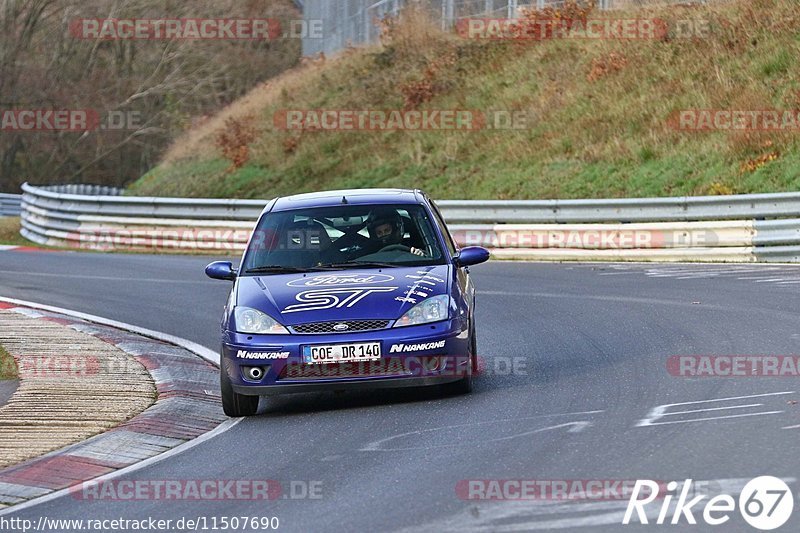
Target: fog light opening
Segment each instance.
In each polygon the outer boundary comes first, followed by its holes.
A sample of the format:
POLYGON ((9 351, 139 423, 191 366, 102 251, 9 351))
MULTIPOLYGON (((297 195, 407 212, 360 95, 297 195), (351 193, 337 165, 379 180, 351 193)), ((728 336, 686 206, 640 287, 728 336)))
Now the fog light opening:
POLYGON ((255 381, 260 381, 264 376, 264 371, 262 367, 255 366, 253 367, 243 367, 244 374, 246 378, 255 381))
POLYGON ((429 372, 434 372, 439 370, 442 362, 442 358, 438 356, 434 356, 432 357, 428 357, 423 360, 424 362, 425 370, 429 372))

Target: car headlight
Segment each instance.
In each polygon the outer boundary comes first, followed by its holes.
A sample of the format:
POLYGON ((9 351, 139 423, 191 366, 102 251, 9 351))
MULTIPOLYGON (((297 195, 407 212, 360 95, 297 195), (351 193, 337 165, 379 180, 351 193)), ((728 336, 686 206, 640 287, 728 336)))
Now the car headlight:
POLYGON ((448 310, 451 298, 447 295, 439 295, 427 299, 415 305, 396 321, 393 327, 408 326, 422 324, 445 320, 448 318, 448 310))
POLYGON ((234 310, 234 314, 236 326, 236 331, 240 333, 259 334, 289 334, 288 330, 274 319, 268 315, 258 310, 252 308, 236 306, 234 310))

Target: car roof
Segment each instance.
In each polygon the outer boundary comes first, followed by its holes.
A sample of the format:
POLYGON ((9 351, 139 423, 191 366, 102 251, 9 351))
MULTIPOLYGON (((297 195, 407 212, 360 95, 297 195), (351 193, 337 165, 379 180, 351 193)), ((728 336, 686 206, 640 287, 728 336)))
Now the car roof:
POLYGON ((301 208, 316 207, 324 207, 342 205, 344 197, 347 204, 358 205, 403 204, 419 204, 424 203, 424 196, 419 190, 401 189, 376 188, 374 189, 357 189, 335 190, 301 194, 279 198, 275 199, 271 211, 283 211, 301 208))

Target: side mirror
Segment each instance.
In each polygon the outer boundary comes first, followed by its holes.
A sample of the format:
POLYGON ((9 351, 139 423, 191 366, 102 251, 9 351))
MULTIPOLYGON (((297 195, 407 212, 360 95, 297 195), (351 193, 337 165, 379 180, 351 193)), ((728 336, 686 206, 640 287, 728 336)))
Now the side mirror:
POLYGON ((237 276, 237 271, 232 266, 232 262, 221 261, 210 263, 205 269, 205 272, 207 276, 213 279, 233 281, 237 276))
POLYGON ((475 246, 472 246, 461 249, 459 255, 455 258, 455 262, 458 267, 465 267, 482 263, 487 261, 490 256, 490 252, 486 248, 475 246))

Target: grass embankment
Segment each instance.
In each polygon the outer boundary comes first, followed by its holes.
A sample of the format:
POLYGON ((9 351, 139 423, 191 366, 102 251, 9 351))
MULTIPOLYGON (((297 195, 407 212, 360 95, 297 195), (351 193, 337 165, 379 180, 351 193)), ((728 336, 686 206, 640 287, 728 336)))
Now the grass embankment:
POLYGON ((772 192, 800 189, 800 153, 797 133, 688 132, 675 129, 668 119, 683 109, 800 110, 800 11, 795 0, 740 0, 728 4, 593 13, 591 17, 662 17, 675 29, 678 20, 709 21, 709 33, 696 38, 670 37, 646 40, 558 40, 515 42, 466 39, 421 23, 419 15, 395 26, 384 46, 348 51, 332 59, 311 61, 260 87, 175 143, 160 165, 131 186, 132 195, 263 198, 302 191, 351 187, 420 187, 438 198, 496 199, 529 198, 634 197, 772 192), (411 109, 521 110, 534 117, 523 130, 468 131, 316 132, 281 131, 272 126, 275 112, 287 109, 411 109))
POLYGON ((0 345, 0 380, 11 380, 18 379, 18 370, 16 362, 12 356, 0 345))
POLYGON ((31 242, 22 237, 19 232, 20 230, 20 217, 0 217, 0 245, 25 246, 30 246, 31 242))

